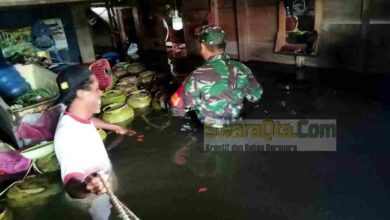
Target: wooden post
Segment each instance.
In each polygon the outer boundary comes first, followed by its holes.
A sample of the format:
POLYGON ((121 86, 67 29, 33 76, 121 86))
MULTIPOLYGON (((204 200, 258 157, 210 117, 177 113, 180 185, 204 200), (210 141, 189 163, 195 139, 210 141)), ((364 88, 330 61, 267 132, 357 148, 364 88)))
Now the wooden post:
POLYGON ((219 0, 210 0, 210 7, 211 11, 214 16, 216 26, 217 25, 219 25, 219 11, 218 6, 219 8, 218 1, 219 0))
POLYGON ((140 28, 140 23, 138 11, 137 7, 132 7, 133 18, 134 20, 136 34, 138 39, 139 43, 141 43, 142 36, 141 33, 142 35, 140 28))
POLYGON ((0 3, 0 7, 22 6, 43 5, 46 4, 65 3, 70 4, 68 3, 77 2, 90 2, 90 0, 1 0, 0 3))
POLYGON ((91 33, 89 23, 84 11, 85 7, 89 7, 86 5, 75 5, 71 7, 73 21, 79 48, 81 57, 83 63, 89 63, 95 61, 95 55, 91 33))
POLYGON ((369 0, 362 0, 362 4, 361 19, 362 23, 361 24, 361 31, 360 38, 361 42, 360 43, 361 47, 360 52, 361 67, 363 72, 366 72, 368 67, 368 57, 367 59, 368 53, 367 47, 368 42, 368 38, 369 20, 369 0))
POLYGON ((111 41, 111 45, 116 49, 118 48, 116 42, 114 34, 113 23, 113 18, 111 14, 110 3, 111 2, 105 2, 105 7, 107 11, 109 21, 110 37, 111 41))
POLYGON ((314 50, 315 54, 318 54, 318 48, 319 46, 322 29, 323 11, 323 5, 322 0, 316 0, 315 3, 315 29, 317 32, 317 38, 314 50))
POLYGON ((237 33, 238 39, 238 44, 239 60, 244 61, 248 61, 249 56, 248 55, 249 30, 248 21, 247 14, 248 16, 248 7, 247 0, 236 0, 235 4, 236 18, 237 29, 238 35, 237 33))
POLYGON ((283 1, 280 0, 279 2, 278 9, 278 29, 274 52, 280 52, 283 45, 284 46, 286 43, 286 39, 285 41, 286 36, 286 32, 285 21, 286 14, 285 7, 283 1))

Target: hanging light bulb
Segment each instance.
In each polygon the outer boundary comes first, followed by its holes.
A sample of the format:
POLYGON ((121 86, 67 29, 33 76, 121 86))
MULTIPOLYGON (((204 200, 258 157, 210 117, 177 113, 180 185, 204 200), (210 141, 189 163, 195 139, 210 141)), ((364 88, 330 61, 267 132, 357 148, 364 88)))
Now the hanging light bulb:
POLYGON ((172 26, 174 30, 181 30, 183 28, 183 24, 182 19, 183 18, 179 17, 178 12, 178 10, 175 10, 174 12, 174 16, 172 18, 172 26))

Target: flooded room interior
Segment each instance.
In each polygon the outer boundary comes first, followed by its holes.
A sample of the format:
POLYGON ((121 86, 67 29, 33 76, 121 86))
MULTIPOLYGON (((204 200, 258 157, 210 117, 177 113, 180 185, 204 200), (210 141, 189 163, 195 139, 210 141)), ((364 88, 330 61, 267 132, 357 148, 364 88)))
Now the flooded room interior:
POLYGON ((390 219, 388 207, 390 200, 389 174, 390 154, 385 136, 390 126, 390 1, 381 0, 1 0, 0 9, 0 220, 103 219, 170 219, 299 220, 390 219))

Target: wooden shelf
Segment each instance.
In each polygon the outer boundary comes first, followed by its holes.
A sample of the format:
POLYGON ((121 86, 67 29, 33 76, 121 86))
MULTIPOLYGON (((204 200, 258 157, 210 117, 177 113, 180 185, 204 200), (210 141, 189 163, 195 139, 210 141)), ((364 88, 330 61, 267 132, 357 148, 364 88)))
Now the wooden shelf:
MULTIPOLYGON (((322 19, 322 0, 314 0, 314 8, 310 9, 311 11, 314 9, 313 13, 308 13, 304 19, 310 19, 311 16, 313 16, 314 24, 310 29, 300 30, 299 24, 293 31, 286 31, 286 9, 283 1, 282 0, 279 2, 278 15, 278 31, 274 51, 276 53, 299 56, 314 56, 318 54, 318 47, 320 36, 321 27, 322 19), (294 42, 288 42, 288 39, 295 39, 299 39, 294 42)), ((300 19, 304 18, 299 16, 301 15, 296 15, 292 8, 291 10, 292 16, 297 20, 298 24, 300 19)))

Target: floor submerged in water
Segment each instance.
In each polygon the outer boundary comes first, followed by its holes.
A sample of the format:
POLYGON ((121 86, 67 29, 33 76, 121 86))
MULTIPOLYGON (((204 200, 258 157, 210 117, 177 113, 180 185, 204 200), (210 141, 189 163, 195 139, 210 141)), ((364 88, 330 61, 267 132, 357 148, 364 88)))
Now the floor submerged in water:
MULTIPOLYGON (((118 196, 140 219, 330 219, 389 219, 388 205, 390 201, 388 181, 389 177, 390 151, 387 147, 386 131, 390 130, 390 116, 386 98, 387 77, 377 76, 374 84, 363 76, 351 74, 341 75, 332 70, 320 70, 313 68, 306 68, 304 72, 295 71, 291 66, 249 63, 264 89, 264 95, 260 103, 247 106, 245 113, 246 118, 261 119, 269 118, 280 119, 337 119, 337 152, 229 152, 205 153, 201 142, 194 140, 197 135, 195 131, 182 131, 183 125, 195 126, 186 120, 177 118, 170 118, 163 112, 153 112, 147 118, 155 125, 162 125, 170 119, 169 126, 163 129, 149 125, 139 116, 131 125, 140 135, 145 135, 142 141, 136 138, 111 135, 107 141, 110 157, 119 182, 118 196)), ((16 219, 85 219, 87 215, 66 206, 58 196, 44 207, 25 213, 16 212, 16 219)), ((113 211, 112 220, 118 214, 113 211)))

